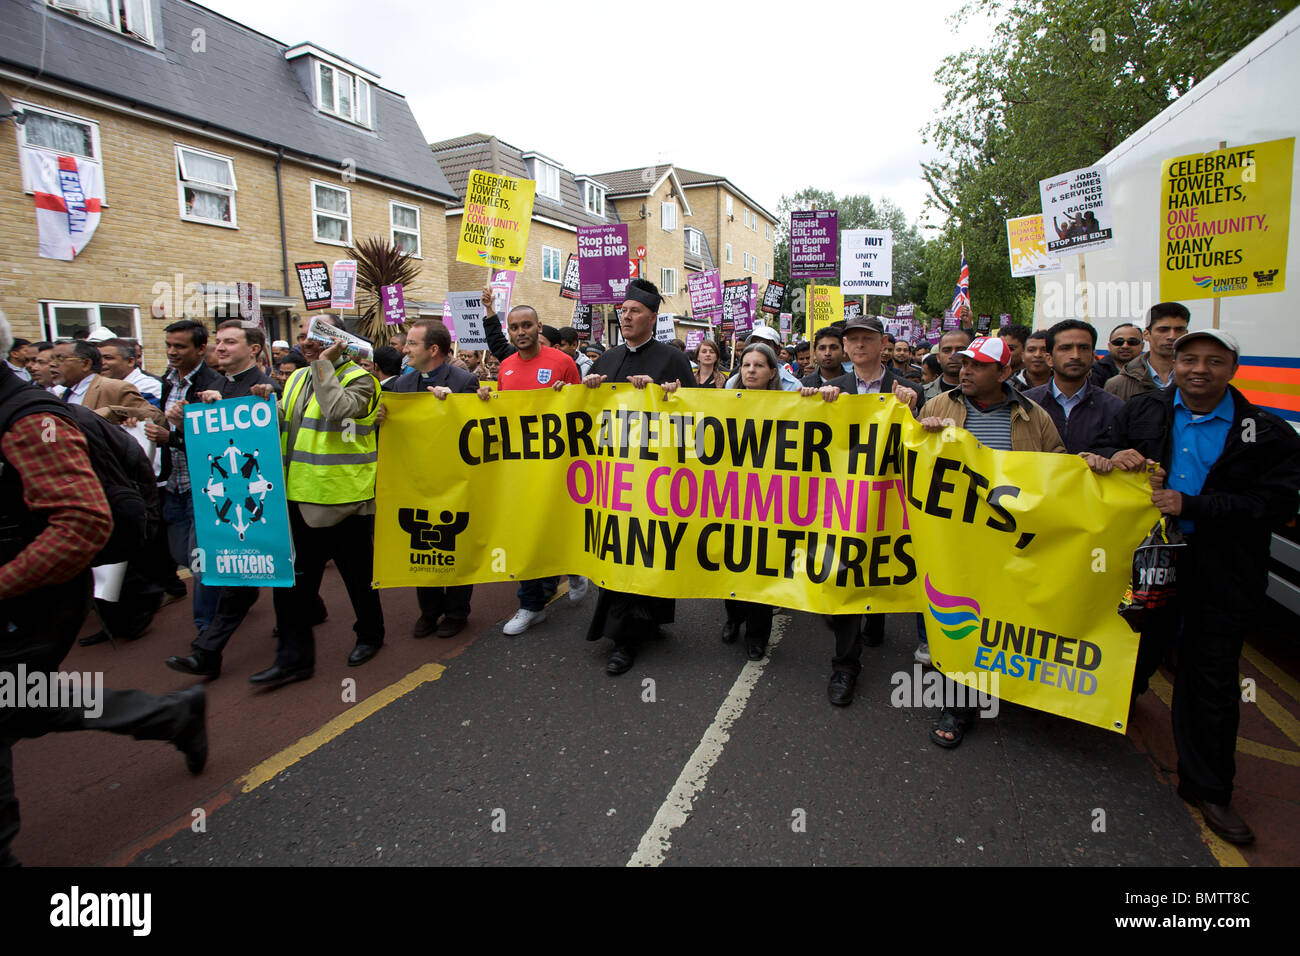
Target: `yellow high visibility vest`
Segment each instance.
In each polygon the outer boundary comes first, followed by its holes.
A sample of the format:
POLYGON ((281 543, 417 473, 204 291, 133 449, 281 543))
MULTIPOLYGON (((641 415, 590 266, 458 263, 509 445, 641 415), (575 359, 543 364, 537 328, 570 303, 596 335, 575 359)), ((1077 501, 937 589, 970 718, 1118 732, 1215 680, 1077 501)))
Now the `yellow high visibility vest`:
MULTIPOLYGON (((295 370, 286 383, 282 400, 281 441, 287 477, 287 498, 292 501, 330 505, 363 501, 373 498, 377 469, 377 431, 374 422, 379 403, 379 388, 363 417, 339 422, 326 421, 314 392, 308 401, 292 448, 287 447, 290 417, 313 371, 309 367, 295 370)), ((369 373, 354 363, 348 362, 335 370, 335 376, 343 386, 369 373)))

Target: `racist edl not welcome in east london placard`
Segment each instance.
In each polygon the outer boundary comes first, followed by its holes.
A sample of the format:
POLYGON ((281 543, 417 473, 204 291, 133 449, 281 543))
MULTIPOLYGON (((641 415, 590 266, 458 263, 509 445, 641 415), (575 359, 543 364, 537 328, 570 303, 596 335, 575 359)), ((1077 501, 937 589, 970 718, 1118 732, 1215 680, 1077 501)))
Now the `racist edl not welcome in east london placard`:
POLYGON ((790 225, 790 279, 833 277, 837 275, 838 227, 838 212, 833 210, 792 211, 790 225))
POLYGON ((1044 230, 1047 235, 1047 252, 1060 255, 1078 253, 1109 248, 1114 245, 1113 218, 1108 207, 1109 195, 1107 172, 1105 166, 1091 166, 1039 181, 1044 230))
POLYGON ((1170 158, 1162 164, 1160 268, 1160 296, 1166 301, 1284 291, 1291 201, 1294 137, 1170 158))

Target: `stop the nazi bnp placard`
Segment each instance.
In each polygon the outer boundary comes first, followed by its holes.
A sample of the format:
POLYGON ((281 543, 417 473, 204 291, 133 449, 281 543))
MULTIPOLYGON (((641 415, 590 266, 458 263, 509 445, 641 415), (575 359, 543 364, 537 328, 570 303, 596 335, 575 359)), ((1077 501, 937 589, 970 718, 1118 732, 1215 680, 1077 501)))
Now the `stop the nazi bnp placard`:
POLYGON ((892 230, 855 229, 841 231, 840 286, 842 292, 886 296, 892 295, 892 230))
POLYGON ((992 451, 961 428, 928 433, 892 395, 842 395, 834 402, 777 391, 613 387, 499 393, 490 403, 455 394, 443 402, 404 393, 386 396, 387 420, 379 435, 374 579, 381 588, 516 581, 573 572, 620 591, 669 597, 749 600, 817 613, 923 613, 935 666, 963 684, 996 677, 999 697, 1121 731, 1126 725, 1137 637, 1115 611, 1130 579, 1129 556, 1156 519, 1145 474, 1118 472, 1096 476, 1077 456, 992 451), (529 488, 528 507, 547 521, 520 521, 518 509, 501 506, 529 488))
POLYGON ((535 181, 474 170, 470 175, 457 248, 457 261, 519 271, 523 265, 533 206, 536 185, 535 181))
POLYGON ((1162 164, 1160 271, 1160 293, 1163 301, 1276 292, 1285 290, 1294 144, 1291 138, 1170 158, 1162 164))

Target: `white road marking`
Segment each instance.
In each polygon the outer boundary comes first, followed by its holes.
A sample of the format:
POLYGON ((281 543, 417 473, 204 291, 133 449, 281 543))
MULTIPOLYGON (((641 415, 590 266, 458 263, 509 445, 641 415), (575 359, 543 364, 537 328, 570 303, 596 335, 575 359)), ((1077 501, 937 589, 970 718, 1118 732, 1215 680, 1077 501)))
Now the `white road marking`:
POLYGON ((709 772, 716 763, 730 737, 729 729, 741 715, 753 690, 769 661, 771 652, 778 644, 790 619, 787 615, 774 616, 767 654, 762 661, 750 661, 746 663, 660 808, 639 842, 639 846, 626 865, 654 867, 660 865, 670 850, 672 833, 687 821, 693 808, 695 797, 705 789, 709 772))

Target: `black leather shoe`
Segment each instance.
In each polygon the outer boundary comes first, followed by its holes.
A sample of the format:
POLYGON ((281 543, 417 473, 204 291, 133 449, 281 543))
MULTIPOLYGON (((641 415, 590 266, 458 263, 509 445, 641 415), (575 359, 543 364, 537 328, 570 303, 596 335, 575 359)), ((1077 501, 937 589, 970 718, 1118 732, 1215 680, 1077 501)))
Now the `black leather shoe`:
POLYGON ((608 660, 606 668, 607 674, 614 675, 620 675, 631 668, 635 659, 635 652, 631 647, 620 645, 615 647, 608 660))
POLYGON ((737 622, 727 621, 724 625, 722 630, 721 639, 724 644, 730 644, 736 641, 740 632, 740 626, 737 622))
POLYGON ((184 754, 186 768, 193 774, 197 775, 204 769, 208 755, 208 740, 205 717, 206 711, 206 692, 203 685, 198 685, 180 694, 186 701, 188 712, 184 725, 171 742, 184 754))
POLYGON ((102 643, 107 642, 111 639, 109 634, 104 629, 89 635, 78 639, 78 646, 84 647, 93 646, 102 643))
POLYGON ((827 690, 829 700, 833 705, 843 707, 852 703, 856 681, 856 675, 842 671, 836 671, 831 677, 827 690))
POLYGON ((763 659, 765 654, 765 647, 754 644, 747 644, 747 656, 750 661, 758 661, 763 659))
POLYGON ((435 633, 437 628, 436 617, 432 618, 426 615, 421 615, 416 622, 413 628, 412 636, 418 639, 427 637, 435 633))
POLYGON ((435 634, 436 638, 447 639, 452 637, 464 630, 467 625, 467 620, 456 620, 444 618, 436 630, 435 634))
POLYGON ((294 669, 286 668, 277 664, 265 670, 252 675, 249 679, 250 684, 260 687, 275 688, 291 682, 306 680, 313 676, 314 668, 309 667, 294 669))
POLYGON ((191 655, 182 657, 178 656, 169 657, 165 662, 166 666, 176 671, 190 675, 214 679, 220 676, 221 668, 221 656, 196 649, 191 655))
POLYGON ((1239 845, 1254 843, 1255 837, 1251 829, 1240 816, 1227 805, 1211 803, 1203 800, 1197 800, 1193 803, 1200 809, 1207 825, 1215 833, 1228 842, 1239 845))
POLYGON ((358 666, 365 663, 375 656, 383 645, 381 644, 365 644, 359 643, 354 648, 348 657, 347 664, 350 666, 358 666))

